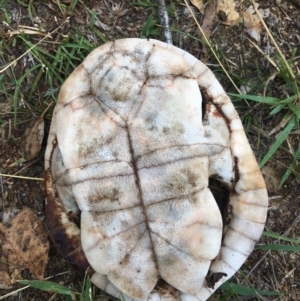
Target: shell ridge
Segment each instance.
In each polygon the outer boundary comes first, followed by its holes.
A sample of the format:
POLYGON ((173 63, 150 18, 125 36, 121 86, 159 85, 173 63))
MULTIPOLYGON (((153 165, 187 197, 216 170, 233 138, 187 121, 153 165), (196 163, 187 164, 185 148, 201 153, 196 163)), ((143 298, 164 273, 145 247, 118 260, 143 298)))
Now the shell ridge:
MULTIPOLYGON (((192 257, 193 259, 197 259, 210 261, 211 259, 206 258, 202 257, 196 257, 192 255, 194 254, 189 253, 186 251, 173 244, 168 240, 162 236, 160 235, 156 232, 152 230, 151 229, 150 233, 157 236, 158 237, 162 240, 167 244, 178 251, 178 252, 183 253, 187 255, 189 256, 187 257, 192 257)), ((163 279, 167 282, 168 282, 167 279, 163 279)))
MULTIPOLYGON (((132 144, 132 139, 130 133, 130 129, 127 124, 127 137, 129 144, 130 153, 132 154, 132 165, 136 180, 136 185, 138 189, 139 198, 141 207, 142 207, 142 211, 144 216, 145 224, 148 233, 150 244, 151 251, 150 249, 150 251, 153 257, 154 268, 155 268, 157 275, 159 270, 159 269, 157 256, 155 252, 154 244, 151 237, 150 232, 149 224, 146 219, 148 219, 143 198, 143 191, 141 185, 141 181, 138 170, 136 164, 133 159, 135 155, 134 154, 134 148, 132 144)), ((149 295, 151 291, 148 291, 146 295, 148 296, 149 295)), ((153 286, 151 290, 152 290, 154 286, 153 286)))
POLYGON ((214 143, 215 144, 199 143, 193 143, 195 144, 178 145, 178 144, 165 147, 161 148, 157 148, 137 157, 136 160, 139 169, 154 167, 160 166, 174 162, 184 160, 200 157, 207 157, 206 151, 206 147, 211 150, 213 155, 221 153, 226 147, 222 145, 214 143), (164 151, 172 153, 179 150, 180 148, 184 149, 180 156, 170 159, 169 155, 167 152, 165 160, 160 160, 160 162, 156 164, 151 165, 147 164, 147 158, 148 160, 154 157, 158 157, 159 154, 162 155, 164 151), (194 155, 189 155, 192 148, 196 150, 194 155), (204 147, 204 149, 196 148, 202 146, 204 147))
MULTIPOLYGON (((116 160, 99 161, 95 163, 84 164, 80 166, 73 167, 66 169, 54 179, 53 178, 53 182, 57 183, 58 185, 60 178, 64 176, 68 176, 72 171, 79 171, 84 172, 86 169, 95 167, 99 166, 99 167, 104 164, 121 163, 127 163, 129 167, 130 163, 130 162, 124 160, 114 159, 116 160)), ((105 177, 96 178, 98 179, 107 178, 105 177)), ((124 176, 127 175, 131 175, 129 174, 124 174, 124 176)))
POLYGON ((125 128, 126 122, 120 114, 119 114, 112 108, 107 104, 104 103, 95 96, 96 101, 101 109, 102 109, 103 113, 109 118, 113 121, 119 126, 122 128, 125 128), (122 122, 123 124, 120 123, 120 120, 121 120, 122 122), (113 112, 113 115, 109 113, 113 112), (117 119, 121 119, 119 120, 117 119))
MULTIPOLYGON (((239 251, 241 250, 236 249, 233 247, 225 243, 224 242, 223 247, 224 247, 237 253, 238 253, 247 258, 251 252, 251 251, 246 253, 244 252, 239 251)), ((254 245, 256 241, 252 240, 251 241, 254 248, 254 245)), ((226 260, 222 259, 222 261, 227 263, 229 265, 226 260)), ((237 267, 236 271, 238 269, 237 267)), ((231 267, 234 269, 232 266, 231 267)))
POLYGON ((86 94, 78 96, 77 96, 72 99, 67 103, 64 104, 60 107, 55 110, 56 115, 57 114, 61 112, 63 110, 69 107, 71 107, 73 111, 78 110, 80 110, 94 101, 91 98, 91 100, 86 102, 79 108, 74 109, 73 106, 75 101, 81 102, 82 100, 82 98, 87 97, 91 95, 90 93, 86 93, 86 94))
POLYGON ((90 177, 85 178, 80 180, 67 181, 64 179, 57 179, 54 181, 52 182, 59 186, 61 186, 65 185, 70 186, 83 183, 84 182, 87 180, 94 181, 98 181, 104 179, 114 178, 121 177, 125 177, 135 174, 133 173, 128 173, 124 174, 119 174, 108 176, 90 177), (61 180, 62 182, 59 181, 61 180))
POLYGON ((195 190, 187 194, 183 194, 175 197, 166 198, 159 200, 155 200, 155 202, 148 202, 146 206, 147 208, 153 206, 151 205, 156 205, 160 203, 163 203, 171 201, 182 201, 184 199, 188 199, 186 198, 191 197, 197 195, 197 194, 205 189, 207 189, 207 187, 202 187, 202 188, 195 190))

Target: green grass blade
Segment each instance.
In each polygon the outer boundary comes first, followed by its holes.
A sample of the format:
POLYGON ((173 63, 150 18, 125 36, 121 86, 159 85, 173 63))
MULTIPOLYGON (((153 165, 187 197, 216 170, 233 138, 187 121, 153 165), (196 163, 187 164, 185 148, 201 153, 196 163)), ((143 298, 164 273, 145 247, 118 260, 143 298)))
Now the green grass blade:
POLYGON ((291 103, 289 103, 288 106, 291 111, 300 119, 300 111, 299 107, 298 107, 291 103))
POLYGON ((147 37, 152 35, 154 36, 158 35, 158 30, 155 28, 157 20, 156 22, 156 19, 151 15, 150 15, 147 20, 141 31, 140 36, 140 38, 147 38, 147 37))
POLYGON ((236 294, 246 296, 254 296, 258 294, 263 296, 276 296, 281 294, 278 292, 272 291, 258 290, 253 288, 247 287, 233 283, 227 282, 224 283, 224 284, 219 287, 225 291, 231 291, 236 294))
POLYGON ((274 233, 264 231, 263 234, 265 236, 273 238, 282 240, 287 241, 292 243, 296 243, 300 244, 300 239, 296 239, 285 237, 281 235, 274 233))
POLYGON ((68 10, 68 13, 71 14, 73 13, 77 4, 78 0, 72 0, 68 10))
POLYGON ((243 94, 239 94, 229 93, 227 94, 231 97, 234 97, 238 99, 243 99, 250 100, 264 104, 275 105, 277 105, 280 100, 279 98, 271 97, 266 97, 251 95, 243 94))
POLYGON ((237 99, 244 99, 254 101, 262 104, 275 105, 285 104, 289 104, 293 101, 297 100, 298 98, 298 96, 297 95, 293 95, 283 100, 280 99, 275 97, 264 97, 260 96, 243 94, 228 93, 227 92, 228 96, 233 97, 237 99))
MULTIPOLYGON (((295 154, 293 160, 286 171, 282 178, 280 183, 280 187, 282 186, 290 175, 296 168, 297 163, 300 157, 300 147, 295 154)), ((295 175, 300 181, 300 176, 295 173, 295 175)))
POLYGON ((103 43, 106 43, 108 41, 104 35, 99 31, 95 29, 93 29, 93 31, 103 43))
POLYGON ((300 252, 300 246, 295 246, 280 244, 266 244, 268 245, 256 246, 255 249, 264 250, 282 251, 291 252, 300 252))
POLYGON ((19 101, 22 96, 21 95, 20 89, 24 80, 28 77, 28 75, 34 71, 35 69, 42 68, 42 64, 37 64, 25 72, 25 73, 21 78, 17 80, 13 97, 14 103, 13 105, 14 109, 14 124, 16 124, 17 120, 17 113, 19 105, 19 101))
POLYGON ((140 1, 142 2, 135 0, 134 0, 132 4, 137 6, 152 7, 156 7, 157 5, 156 3, 152 3, 152 1, 144 2, 146 1, 140 1))
POLYGON ((260 168, 262 168, 266 163, 273 155, 281 145, 295 126, 297 121, 296 117, 294 116, 290 121, 285 128, 281 133, 275 142, 267 153, 263 159, 260 163, 260 168))
POLYGON ((63 285, 53 282, 49 281, 31 280, 18 280, 16 281, 22 284, 27 285, 28 285, 35 288, 46 291, 49 291, 65 295, 69 295, 72 293, 73 293, 69 288, 63 285))
POLYGON ((88 276, 87 275, 83 291, 80 297, 80 301, 90 301, 94 300, 92 298, 92 293, 90 277, 88 276))
POLYGON ((280 104, 282 105, 278 105, 274 107, 274 110, 273 108, 269 114, 271 115, 274 115, 280 112, 283 107, 284 109, 284 104, 280 104))

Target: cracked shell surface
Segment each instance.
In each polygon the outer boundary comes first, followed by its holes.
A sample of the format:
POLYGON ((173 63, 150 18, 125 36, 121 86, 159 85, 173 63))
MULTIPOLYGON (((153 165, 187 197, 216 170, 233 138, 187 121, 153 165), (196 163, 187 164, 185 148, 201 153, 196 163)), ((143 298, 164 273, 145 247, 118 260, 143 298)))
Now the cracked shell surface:
POLYGON ((211 71, 193 56, 177 48, 155 40, 125 39, 108 43, 95 49, 74 71, 62 86, 52 120, 45 157, 45 172, 47 201, 46 214, 51 237, 65 258, 72 264, 83 269, 89 266, 92 282, 113 296, 123 297, 127 300, 161 300, 204 301, 223 283, 237 271, 252 251, 263 230, 267 213, 268 199, 264 181, 244 132, 242 124, 232 103, 211 71), (223 220, 218 204, 209 187, 209 178, 218 179, 228 190, 227 217, 223 220), (220 275, 213 283, 209 283, 208 275, 220 275))

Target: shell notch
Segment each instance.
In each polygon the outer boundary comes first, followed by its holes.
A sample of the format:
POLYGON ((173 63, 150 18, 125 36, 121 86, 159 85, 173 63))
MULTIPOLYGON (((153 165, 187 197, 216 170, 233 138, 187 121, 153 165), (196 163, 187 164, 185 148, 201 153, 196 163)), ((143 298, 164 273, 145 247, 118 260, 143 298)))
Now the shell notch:
POLYGON ((268 198, 264 181, 234 106, 213 74, 207 67, 193 56, 178 48, 155 40, 123 39, 105 44, 92 51, 67 79, 61 89, 52 120, 45 157, 46 214, 50 235, 63 256, 76 268, 83 271, 89 267, 92 282, 111 295, 129 300, 160 300, 205 301, 215 290, 238 270, 252 251, 263 230, 267 214, 268 198), (221 195, 214 192, 211 183, 221 183, 221 195))

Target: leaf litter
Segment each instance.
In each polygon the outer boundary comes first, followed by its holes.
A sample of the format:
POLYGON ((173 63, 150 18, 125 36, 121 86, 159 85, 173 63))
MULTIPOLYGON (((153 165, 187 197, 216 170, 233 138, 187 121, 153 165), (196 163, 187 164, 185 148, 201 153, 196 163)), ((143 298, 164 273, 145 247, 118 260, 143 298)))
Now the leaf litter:
MULTIPOLYGON (((251 5, 247 10, 240 13, 236 10, 236 4, 234 0, 218 0, 216 5, 214 1, 209 1, 205 6, 202 0, 191 0, 192 4, 197 7, 200 12, 204 15, 201 27, 208 38, 211 36, 214 23, 219 22, 225 25, 232 26, 237 25, 241 23, 246 27, 246 31, 256 42, 260 42, 261 38, 261 25, 260 19, 251 5)), ((266 18, 269 17, 270 11, 269 7, 266 9, 259 9, 259 14, 260 12, 262 18, 266 18)), ((257 9, 259 5, 256 2, 257 9)))
POLYGON ((21 210, 13 207, 5 209, 1 212, 0 221, 0 289, 8 289, 13 287, 16 280, 22 279, 22 270, 29 269, 35 279, 43 280, 46 265, 48 260, 49 242, 43 225, 38 216, 29 208, 25 207, 21 210))
MULTIPOLYGON (((194 6, 198 8, 199 11, 203 14, 204 14, 205 6, 203 2, 203 0, 191 0, 191 2, 194 6)), ((210 2, 212 2, 211 0, 210 2)))
POLYGON ((23 138, 21 141, 21 152, 23 157, 28 161, 34 159, 39 154, 44 136, 44 116, 48 109, 51 107, 52 103, 51 102, 41 115, 30 123, 27 127, 23 136, 23 138))

